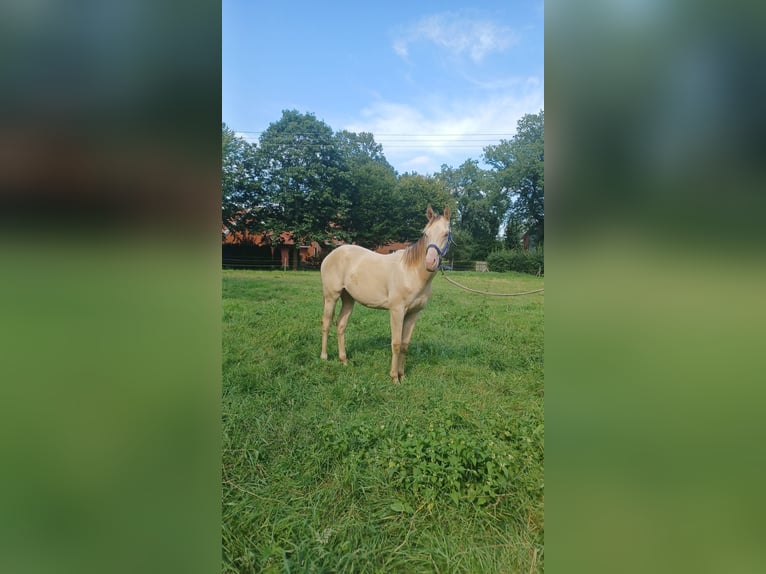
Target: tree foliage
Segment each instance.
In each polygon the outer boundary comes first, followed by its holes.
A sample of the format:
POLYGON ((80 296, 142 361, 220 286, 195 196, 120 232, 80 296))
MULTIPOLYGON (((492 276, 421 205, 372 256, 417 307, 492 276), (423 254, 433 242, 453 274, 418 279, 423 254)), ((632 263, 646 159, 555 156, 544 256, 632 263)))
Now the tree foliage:
POLYGON ((527 230, 542 244, 544 233, 544 112, 524 116, 518 123, 518 132, 512 139, 484 148, 483 159, 492 169, 482 169, 477 160, 469 159, 456 168, 445 165, 434 177, 412 173, 398 174, 386 159, 383 149, 371 133, 337 132, 310 113, 286 110, 261 135, 257 144, 250 143, 222 123, 222 214, 224 226, 233 231, 266 232, 273 243, 279 243, 282 232, 290 232, 296 244, 350 242, 373 248, 394 241, 411 241, 419 237, 425 224, 424 214, 429 204, 439 211, 448 205, 454 213, 452 257, 465 260, 483 259, 500 244, 500 234, 504 233, 506 247, 517 247, 520 235, 527 230))
POLYGON ((509 201, 509 218, 514 225, 522 225, 539 244, 544 243, 544 110, 536 114, 527 114, 520 119, 517 125, 517 132, 511 140, 501 140, 501 144, 484 147, 484 160, 495 169, 495 176, 499 185, 507 194, 509 201))
POLYGON ((372 134, 364 133, 358 134, 344 130, 336 134, 336 141, 347 171, 349 204, 345 227, 350 239, 360 245, 370 248, 395 240, 398 236, 396 222, 389 216, 397 210, 396 198, 394 192, 397 182, 395 170, 384 157, 382 145, 376 143, 372 134))
POLYGON ((280 120, 271 124, 261 136, 257 153, 260 183, 268 203, 264 205, 264 217, 269 228, 276 233, 283 231, 291 232, 296 243, 323 242, 346 238, 343 227, 348 206, 348 180, 340 152, 334 139, 332 129, 312 114, 302 114, 295 110, 284 111, 280 120))
POLYGON ((460 252, 456 257, 468 259, 484 259, 497 245, 497 237, 508 207, 508 202, 495 184, 495 180, 490 173, 480 168, 477 160, 468 159, 458 169, 444 165, 437 177, 443 181, 455 200, 457 206, 456 235, 456 250, 460 252))
POLYGON ((396 239, 400 241, 408 241, 416 239, 420 236, 426 223, 425 216, 428 205, 433 206, 440 214, 445 207, 449 206, 451 210, 455 210, 455 202, 443 182, 434 176, 425 176, 415 173, 405 174, 399 177, 395 190, 395 201, 398 209, 390 215, 391 219, 395 223, 396 233, 396 239))
MULTIPOLYGON (((259 203, 260 189, 255 157, 255 146, 239 136, 224 123, 222 123, 222 222, 223 226, 231 231, 243 230, 247 218, 242 216, 254 205, 259 203)), ((253 220, 248 224, 252 228, 257 226, 257 221, 253 220)))

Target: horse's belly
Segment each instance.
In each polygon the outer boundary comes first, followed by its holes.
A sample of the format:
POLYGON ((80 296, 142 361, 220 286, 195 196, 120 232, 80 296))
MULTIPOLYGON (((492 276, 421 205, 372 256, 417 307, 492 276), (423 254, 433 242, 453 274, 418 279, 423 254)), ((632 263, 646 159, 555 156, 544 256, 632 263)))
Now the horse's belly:
POLYGON ((366 307, 374 309, 389 309, 390 307, 389 302, 381 300, 379 301, 375 300, 371 300, 367 302, 357 299, 356 300, 366 307))
POLYGON ((389 308, 389 302, 388 291, 385 284, 369 280, 371 279, 367 274, 358 272, 349 272, 345 286, 346 291, 358 302, 367 307, 379 309, 385 309, 389 308))

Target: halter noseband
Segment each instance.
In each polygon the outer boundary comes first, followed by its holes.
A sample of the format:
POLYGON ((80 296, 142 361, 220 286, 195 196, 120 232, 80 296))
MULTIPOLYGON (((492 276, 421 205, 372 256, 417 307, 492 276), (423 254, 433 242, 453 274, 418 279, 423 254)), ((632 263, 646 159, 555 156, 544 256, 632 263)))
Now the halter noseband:
POLYGON ((430 248, 434 248, 437 252, 439 256, 439 260, 438 267, 442 267, 441 266, 442 257, 446 255, 449 245, 451 241, 451 228, 448 232, 448 237, 445 245, 443 249, 440 249, 439 246, 433 243, 428 244, 426 250, 426 254, 430 248))

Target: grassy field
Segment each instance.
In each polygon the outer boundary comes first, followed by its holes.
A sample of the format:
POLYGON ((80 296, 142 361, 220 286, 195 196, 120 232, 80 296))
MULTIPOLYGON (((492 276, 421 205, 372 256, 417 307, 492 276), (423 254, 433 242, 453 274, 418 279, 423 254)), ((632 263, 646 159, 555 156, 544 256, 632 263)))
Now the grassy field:
MULTIPOLYGON (((315 272, 223 271, 223 572, 542 572, 544 567, 543 424, 543 295, 504 298, 480 296, 462 291, 436 276, 431 301, 421 314, 408 353, 407 376, 401 385, 393 385, 389 379, 390 341, 388 313, 356 305, 346 333, 349 366, 339 363, 334 329, 329 338, 327 362, 320 361, 322 297, 320 275, 315 272)), ((511 273, 457 273, 451 277, 473 288, 498 292, 525 291, 543 287, 543 278, 511 273)))

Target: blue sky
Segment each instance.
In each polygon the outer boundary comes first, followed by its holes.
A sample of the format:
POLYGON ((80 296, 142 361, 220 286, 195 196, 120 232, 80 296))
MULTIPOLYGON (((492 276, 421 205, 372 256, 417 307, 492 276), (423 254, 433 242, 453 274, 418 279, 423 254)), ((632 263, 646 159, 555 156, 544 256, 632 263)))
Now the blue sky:
POLYGON ((510 0, 475 2, 430 1, 346 2, 224 0, 222 4, 222 119, 232 129, 253 140, 288 108, 311 113, 335 130, 370 131, 382 145, 387 159, 399 172, 434 173, 444 164, 456 167, 469 158, 480 159, 483 147, 513 136, 519 117, 544 109, 544 24, 542 0, 510 0))

